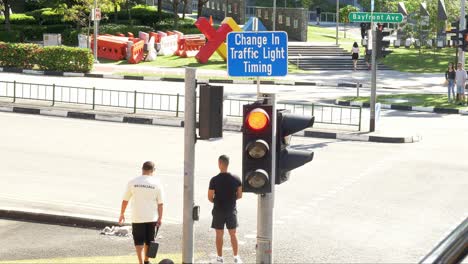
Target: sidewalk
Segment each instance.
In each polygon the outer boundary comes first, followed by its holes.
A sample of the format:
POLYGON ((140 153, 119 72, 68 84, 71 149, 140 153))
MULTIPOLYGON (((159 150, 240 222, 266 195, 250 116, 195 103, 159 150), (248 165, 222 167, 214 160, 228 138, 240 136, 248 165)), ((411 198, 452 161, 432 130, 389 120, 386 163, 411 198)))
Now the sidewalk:
MULTIPOLYGON (((432 91, 445 92, 445 86, 443 86, 444 78, 444 73, 421 73, 407 73, 390 70, 379 71, 377 77, 377 88, 410 89, 428 89, 432 91)), ((272 77, 268 79, 280 80, 310 82, 326 85, 334 86, 338 83, 346 82, 363 84, 364 87, 370 87, 371 79, 371 71, 350 71, 315 71, 308 73, 299 73, 289 74, 284 77, 272 77)), ((185 68, 169 68, 140 65, 125 65, 103 64, 96 64, 91 74, 111 75, 120 76, 125 72, 127 76, 131 74, 136 76, 147 75, 155 75, 162 76, 167 75, 184 77, 185 68)), ((226 70, 214 70, 198 69, 197 74, 203 79, 213 78, 224 79, 229 77, 226 70)))

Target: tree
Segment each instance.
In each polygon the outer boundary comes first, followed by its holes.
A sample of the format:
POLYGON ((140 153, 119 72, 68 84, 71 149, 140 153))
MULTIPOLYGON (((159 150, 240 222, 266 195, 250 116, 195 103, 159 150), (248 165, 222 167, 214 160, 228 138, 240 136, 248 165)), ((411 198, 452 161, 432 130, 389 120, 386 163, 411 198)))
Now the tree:
POLYGON ((183 12, 182 19, 185 19, 186 10, 188 2, 188 0, 182 0, 183 4, 183 12))
POLYGON ((350 12, 358 12, 359 10, 360 9, 356 7, 351 5, 347 5, 339 10, 339 18, 340 22, 342 22, 344 26, 344 38, 346 38, 346 23, 349 23, 349 19, 348 17, 350 12))
POLYGON ((178 27, 178 19, 179 21, 178 9, 180 1, 181 0, 173 0, 172 4, 173 8, 174 16, 174 28, 177 29, 178 27))
MULTIPOLYGON (((202 14, 203 6, 209 1, 207 0, 198 0, 197 17, 198 18, 200 18, 202 14)), ((227 8, 227 7, 228 6, 224 7, 227 8)))
POLYGON ((1 0, 1 2, 0 3, 3 9, 5 18, 5 28, 8 32, 9 31, 11 30, 10 21, 10 0, 1 0))

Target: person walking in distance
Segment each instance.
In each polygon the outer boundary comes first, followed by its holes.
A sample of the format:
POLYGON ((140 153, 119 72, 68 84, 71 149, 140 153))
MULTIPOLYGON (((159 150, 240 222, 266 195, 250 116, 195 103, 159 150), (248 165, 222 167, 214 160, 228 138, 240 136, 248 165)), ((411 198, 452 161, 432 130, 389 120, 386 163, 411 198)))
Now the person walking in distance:
POLYGON ((129 200, 133 198, 132 205, 132 231, 134 243, 139 263, 142 264, 148 264, 149 260, 147 254, 149 243, 155 240, 155 228, 161 226, 163 213, 163 190, 159 180, 153 176, 155 169, 154 162, 148 161, 142 165, 142 175, 135 178, 128 182, 121 206, 121 211, 119 219, 119 224, 122 225, 125 221, 125 213, 129 200))
POLYGON ((452 101, 451 96, 452 94, 452 98, 455 99, 455 89, 454 91, 455 83, 455 76, 456 74, 453 63, 449 63, 448 69, 445 74, 446 82, 447 80, 448 90, 448 102, 450 102, 452 101))
POLYGON ((357 69, 357 63, 359 56, 359 47, 357 43, 358 42, 354 42, 352 49, 352 53, 353 67, 354 71, 358 70, 357 69))
POLYGON ((224 225, 227 228, 231 239, 231 242, 235 263, 242 263, 242 261, 238 254, 238 241, 236 231, 238 224, 236 202, 238 199, 242 198, 242 186, 240 178, 228 172, 229 161, 229 157, 225 155, 221 155, 218 159, 218 166, 220 171, 221 172, 210 180, 208 194, 208 200, 214 204, 212 212, 213 217, 211 227, 216 231, 216 241, 217 257, 214 263, 224 263, 222 248, 223 250, 224 225))
POLYGON ((464 104, 465 102, 465 96, 464 92, 467 78, 467 73, 464 68, 462 63, 458 63, 457 66, 456 76, 457 96, 459 98, 457 98, 460 102, 460 104, 464 104))

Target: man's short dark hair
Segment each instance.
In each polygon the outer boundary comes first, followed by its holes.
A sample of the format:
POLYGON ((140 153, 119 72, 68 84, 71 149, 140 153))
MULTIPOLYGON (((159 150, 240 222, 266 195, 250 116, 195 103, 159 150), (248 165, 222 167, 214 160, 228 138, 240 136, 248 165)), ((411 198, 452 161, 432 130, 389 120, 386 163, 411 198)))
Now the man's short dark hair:
POLYGON ((174 262, 170 259, 165 259, 161 260, 158 264, 174 264, 174 262))
POLYGON ((218 161, 222 162, 223 164, 227 166, 228 164, 229 166, 229 157, 226 155, 221 155, 218 159, 218 161))
POLYGON ((154 162, 150 161, 146 161, 143 165, 142 168, 143 170, 148 171, 153 171, 155 166, 154 162))

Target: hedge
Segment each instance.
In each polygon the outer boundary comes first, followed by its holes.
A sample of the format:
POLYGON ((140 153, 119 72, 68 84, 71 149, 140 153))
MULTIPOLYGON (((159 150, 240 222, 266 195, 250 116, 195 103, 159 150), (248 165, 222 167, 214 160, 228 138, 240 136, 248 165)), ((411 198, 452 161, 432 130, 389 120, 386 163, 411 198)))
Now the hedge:
POLYGON ((75 48, 62 46, 44 47, 34 44, 0 43, 0 67, 12 67, 26 69, 31 69, 36 66, 43 70, 74 72, 89 72, 92 68, 94 59, 90 50, 86 49, 75 48))
POLYGON ((43 8, 41 9, 36 10, 29 12, 27 12, 26 15, 34 17, 38 24, 43 25, 52 25, 65 23, 69 24, 73 24, 76 22, 66 20, 63 14, 56 11, 51 8, 43 8))
MULTIPOLYGON (((10 24, 25 25, 30 24, 34 24, 36 23, 36 19, 32 16, 29 16, 25 14, 11 14, 10 17, 10 24)), ((4 16, 0 16, 0 24, 4 24, 5 22, 5 18, 4 16)))
POLYGON ((27 69, 32 69, 34 66, 36 61, 37 55, 40 51, 41 47, 39 45, 35 44, 0 43, 0 66, 5 67, 13 67, 27 69))
MULTIPOLYGON (((142 25, 150 26, 154 26, 154 24, 160 21, 173 18, 173 13, 162 11, 161 13, 161 17, 158 16, 158 12, 156 8, 152 6, 140 5, 136 5, 130 9, 131 18, 140 21, 142 25)), ((123 9, 118 11, 118 15, 119 23, 121 23, 121 20, 129 20, 128 10, 123 9)), ((105 14, 109 17, 109 21, 113 22, 115 16, 114 12, 109 12, 105 14)))
POLYGON ((21 42, 22 40, 22 31, 12 30, 10 31, 0 31, 0 41, 7 42, 21 42))
POLYGON ((70 72, 88 72, 92 69, 94 60, 93 56, 90 50, 86 49, 77 48, 61 46, 50 46, 48 47, 44 47, 40 53, 37 59, 37 63, 40 69, 45 70, 57 71, 70 72))

